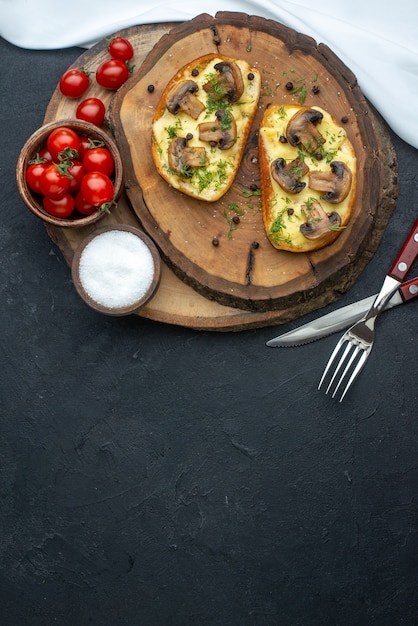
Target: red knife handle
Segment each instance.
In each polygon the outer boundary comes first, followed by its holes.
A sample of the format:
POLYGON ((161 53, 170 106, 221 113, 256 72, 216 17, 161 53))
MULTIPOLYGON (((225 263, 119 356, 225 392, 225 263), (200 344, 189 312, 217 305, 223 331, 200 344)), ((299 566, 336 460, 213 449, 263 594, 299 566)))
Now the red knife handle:
POLYGON ((406 302, 413 299, 418 296, 418 276, 404 283, 399 287, 399 291, 403 301, 406 302))
POLYGON ((388 273, 392 277, 397 280, 402 281, 410 269, 418 254, 418 219, 417 219, 405 241, 391 268, 388 273))

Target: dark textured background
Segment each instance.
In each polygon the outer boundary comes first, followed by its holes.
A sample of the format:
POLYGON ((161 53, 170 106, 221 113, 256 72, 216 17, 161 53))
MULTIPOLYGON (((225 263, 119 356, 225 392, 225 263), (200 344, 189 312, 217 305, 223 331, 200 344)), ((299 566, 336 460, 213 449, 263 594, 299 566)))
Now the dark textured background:
MULTIPOLYGON (((337 336, 297 349, 267 349, 264 341, 296 324, 221 335, 168 326, 138 318, 107 318, 88 309, 75 293, 67 265, 38 220, 22 204, 14 182, 15 161, 25 140, 42 122, 45 109, 61 74, 83 51, 25 51, 0 40, 1 200, 0 241, 1 338, 0 541, 0 623, 4 626, 123 626, 324 626, 413 625, 418 623, 418 508, 417 302, 387 313, 380 319, 376 344, 366 368, 341 406, 315 388, 337 336)), ((340 300, 341 305, 376 292, 396 252, 417 215, 418 152, 394 136, 399 162, 400 193, 397 207, 375 256, 350 292, 340 300)))

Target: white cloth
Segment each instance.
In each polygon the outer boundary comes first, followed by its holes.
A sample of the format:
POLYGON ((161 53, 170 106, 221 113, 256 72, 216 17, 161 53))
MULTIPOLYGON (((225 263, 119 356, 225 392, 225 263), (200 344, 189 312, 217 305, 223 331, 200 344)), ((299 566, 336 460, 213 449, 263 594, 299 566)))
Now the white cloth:
POLYGON ((228 0, 194 0, 188 3, 181 3, 177 0, 74 0, 66 3, 53 0, 0 0, 0 35, 14 45, 29 49, 55 49, 77 46, 87 47, 94 42, 123 28, 139 24, 184 21, 204 12, 213 15, 218 11, 236 11, 275 20, 328 45, 355 74, 363 92, 394 131, 408 143, 418 149, 418 117, 417 113, 418 91, 418 0, 349 0, 228 0))

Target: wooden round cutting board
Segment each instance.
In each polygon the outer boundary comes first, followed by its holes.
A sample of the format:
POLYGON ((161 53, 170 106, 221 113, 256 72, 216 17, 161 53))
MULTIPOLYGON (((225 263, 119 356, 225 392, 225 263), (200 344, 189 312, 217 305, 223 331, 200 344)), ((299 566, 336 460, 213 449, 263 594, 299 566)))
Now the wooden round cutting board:
MULTIPOLYGON (((122 31, 134 44, 136 69, 132 77, 114 96, 97 85, 88 93, 102 98, 109 106, 109 124, 121 150, 125 165, 126 193, 112 215, 105 218, 108 222, 140 224, 157 244, 165 261, 159 289, 154 297, 138 314, 155 320, 207 330, 235 330, 286 322, 331 302, 350 287, 373 255, 395 206, 397 191, 395 153, 384 125, 365 100, 353 75, 328 48, 275 22, 237 13, 219 13, 214 17, 202 15, 187 23, 139 26, 122 31), (356 150, 359 173, 357 200, 351 224, 332 245, 314 253, 288 253, 273 249, 265 237, 260 208, 260 197, 252 192, 259 181, 258 168, 257 128, 265 107, 272 102, 297 102, 306 88, 305 105, 320 105, 338 119, 348 117, 345 129, 356 150), (150 127, 155 107, 167 82, 182 64, 209 52, 244 58, 262 72, 263 84, 259 108, 236 181, 230 191, 218 203, 201 203, 170 188, 155 171, 150 153, 150 127), (291 95, 284 87, 289 80, 302 89, 291 95), (235 206, 239 208, 240 220, 237 226, 232 221, 235 206), (312 84, 319 86, 319 94, 311 93, 312 84), (219 247, 212 246, 214 236, 219 240, 219 247)), ((87 234, 49 227, 48 231, 69 263, 81 239, 87 234)), ((45 121, 73 116, 76 104, 63 98, 56 89, 47 111, 45 121)), ((101 42, 72 64, 94 70, 107 55, 105 42, 101 42)))

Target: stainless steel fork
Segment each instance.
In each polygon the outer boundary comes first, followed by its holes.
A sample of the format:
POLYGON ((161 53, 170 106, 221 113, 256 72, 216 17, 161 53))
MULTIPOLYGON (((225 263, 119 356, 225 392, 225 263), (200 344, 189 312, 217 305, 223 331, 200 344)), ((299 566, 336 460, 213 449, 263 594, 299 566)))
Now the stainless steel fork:
POLYGON ((336 384, 331 397, 335 397, 341 387, 340 403, 363 368, 367 360, 373 346, 375 334, 375 323, 377 318, 394 293, 399 287, 418 254, 418 219, 417 219, 386 277, 380 291, 367 314, 344 334, 336 346, 326 366, 318 386, 319 390, 328 376, 335 367, 325 393, 330 391, 334 383, 336 384), (342 352, 340 359, 337 362, 337 356, 342 352), (338 380, 338 372, 342 372, 338 380), (344 388, 343 382, 347 381, 344 388))

